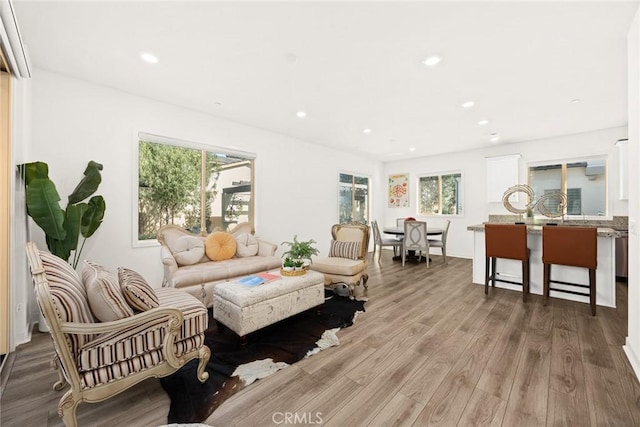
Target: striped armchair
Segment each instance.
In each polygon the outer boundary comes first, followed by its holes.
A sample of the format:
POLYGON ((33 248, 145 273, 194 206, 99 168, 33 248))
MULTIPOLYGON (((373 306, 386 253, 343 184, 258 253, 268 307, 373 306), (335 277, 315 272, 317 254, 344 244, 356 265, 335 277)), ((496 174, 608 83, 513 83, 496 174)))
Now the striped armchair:
POLYGON ((101 322, 96 319, 90 308, 89 299, 84 283, 74 269, 63 260, 47 252, 40 252, 34 243, 30 241, 27 245, 27 255, 30 266, 38 303, 51 334, 56 353, 54 362, 59 374, 59 380, 54 386, 54 390, 62 390, 67 383, 71 387, 62 397, 58 406, 58 412, 66 427, 77 425, 76 408, 80 402, 101 402, 150 377, 162 377, 173 373, 190 360, 199 358, 197 373, 198 378, 202 383, 209 377, 205 369, 211 352, 204 344, 204 332, 208 324, 207 309, 196 298, 180 290, 169 288, 154 289, 159 306, 129 316, 119 320, 101 322))

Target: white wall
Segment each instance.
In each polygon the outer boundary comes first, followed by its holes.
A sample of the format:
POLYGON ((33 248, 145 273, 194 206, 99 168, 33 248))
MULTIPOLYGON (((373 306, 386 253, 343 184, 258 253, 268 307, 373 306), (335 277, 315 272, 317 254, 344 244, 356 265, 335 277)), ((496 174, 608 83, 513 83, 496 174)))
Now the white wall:
POLYGON ((413 216, 419 219, 425 219, 435 226, 445 218, 451 220, 447 248, 448 255, 469 258, 473 257, 473 233, 466 230, 467 226, 481 223, 487 220, 489 214, 509 214, 500 203, 487 203, 486 174, 486 157, 514 154, 521 154, 519 169, 520 183, 527 183, 527 163, 534 162, 569 159, 586 156, 607 155, 608 161, 609 215, 628 215, 628 200, 619 200, 618 169, 618 158, 614 143, 619 139, 627 137, 627 127, 621 127, 590 132, 510 144, 504 144, 472 151, 425 157, 385 163, 385 174, 410 173, 410 208, 385 208, 382 225, 393 226, 397 217, 413 216), (417 178, 419 174, 449 172, 462 170, 463 178, 464 196, 462 216, 428 217, 417 217, 417 178))
MULTIPOLYGON (((196 112, 36 69, 33 78, 33 154, 29 161, 41 160, 49 163, 49 173, 65 203, 66 199, 80 179, 88 161, 94 160, 104 165, 103 180, 97 194, 104 195, 107 206, 104 223, 87 243, 81 258, 93 260, 114 271, 118 266, 127 266, 139 272, 154 286, 159 286, 163 278, 158 247, 132 248, 134 168, 135 133, 141 131, 221 147, 233 146, 241 150, 256 153, 256 235, 278 244, 297 235, 302 239, 316 239, 321 253, 328 252, 331 225, 337 221, 337 185, 338 170, 349 170, 372 176, 374 188, 379 188, 382 165, 376 161, 196 112)), ((44 247, 43 233, 33 225, 38 244, 44 247)))
POLYGON ((640 173, 638 169, 640 162, 640 152, 639 148, 640 134, 640 12, 637 12, 628 36, 628 58, 629 148, 629 221, 630 226, 629 241, 628 314, 628 335, 626 340, 625 351, 637 375, 640 379, 640 310, 638 310, 638 301, 640 301, 640 269, 638 261, 640 257, 640 240, 638 234, 638 224, 640 220, 640 173))

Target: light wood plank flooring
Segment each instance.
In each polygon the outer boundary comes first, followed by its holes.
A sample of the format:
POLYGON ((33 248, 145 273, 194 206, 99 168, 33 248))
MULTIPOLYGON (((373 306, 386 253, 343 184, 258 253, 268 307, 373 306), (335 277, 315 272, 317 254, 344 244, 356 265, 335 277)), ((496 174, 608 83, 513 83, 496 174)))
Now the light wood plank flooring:
MULTIPOLYGON (((390 251, 384 251, 381 266, 371 262, 367 311, 359 315, 355 325, 339 332, 341 346, 323 351, 245 389, 224 403, 205 423, 215 426, 261 426, 298 424, 332 426, 572 426, 640 426, 640 386, 622 350, 627 331, 627 285, 617 284, 617 309, 598 307, 597 317, 590 317, 588 305, 554 299, 545 307, 540 296, 533 296, 523 305, 520 293, 493 288, 486 298, 482 287, 471 284, 471 260, 451 258, 447 266, 435 255, 430 270, 424 264, 403 266, 391 260, 390 251)), ((50 389, 57 376, 49 367, 53 349, 47 335, 35 333, 33 341, 19 348, 0 406, 2 426, 60 426, 55 407, 61 394, 50 389)), ((115 398, 96 404, 80 404, 77 417, 81 426, 158 426, 166 423, 169 401, 157 380, 147 380, 115 398)))

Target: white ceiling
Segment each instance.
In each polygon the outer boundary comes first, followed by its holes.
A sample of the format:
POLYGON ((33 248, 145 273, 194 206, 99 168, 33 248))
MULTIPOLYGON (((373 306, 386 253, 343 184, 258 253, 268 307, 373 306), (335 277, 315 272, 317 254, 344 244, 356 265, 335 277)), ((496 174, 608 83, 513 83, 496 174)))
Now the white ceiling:
POLYGON ((499 133, 499 144, 627 125, 626 77, 626 36, 638 2, 390 2, 152 2, 75 2, 13 0, 19 25, 33 65, 41 68, 324 145, 356 151, 383 161, 491 146, 490 133, 499 133), (443 63, 430 69, 420 62, 431 53, 443 54, 443 63), (139 60, 143 50, 159 56, 159 63, 153 66, 139 60), (460 106, 467 99, 476 102, 468 111, 460 106), (305 120, 295 117, 299 109, 309 113, 305 120), (489 119, 489 125, 478 126, 479 119, 489 119))

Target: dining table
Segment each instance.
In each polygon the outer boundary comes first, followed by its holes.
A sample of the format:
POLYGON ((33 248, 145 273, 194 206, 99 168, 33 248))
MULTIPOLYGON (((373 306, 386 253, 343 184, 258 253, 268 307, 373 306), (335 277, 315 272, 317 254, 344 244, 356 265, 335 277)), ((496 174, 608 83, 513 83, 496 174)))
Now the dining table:
MULTIPOLYGON (((386 234, 390 234, 398 236, 403 236, 404 234, 404 228, 402 227, 387 227, 383 228, 383 233, 386 234)), ((443 230, 442 228, 432 227, 427 227, 427 235, 430 236, 435 235, 439 235, 443 234, 443 230)))
MULTIPOLYGON (((404 236, 404 227, 383 227, 383 234, 389 234, 397 236, 404 236)), ((407 260, 417 262, 426 262, 426 256, 419 257, 415 255, 415 251, 408 251, 408 255, 407 260)), ((434 236, 443 234, 443 229, 438 227, 427 227, 427 236, 434 236)), ((393 257, 394 260, 402 260, 402 254, 393 257)), ((430 263, 431 261, 430 257, 429 259, 430 263)))

